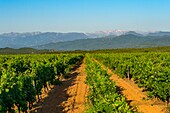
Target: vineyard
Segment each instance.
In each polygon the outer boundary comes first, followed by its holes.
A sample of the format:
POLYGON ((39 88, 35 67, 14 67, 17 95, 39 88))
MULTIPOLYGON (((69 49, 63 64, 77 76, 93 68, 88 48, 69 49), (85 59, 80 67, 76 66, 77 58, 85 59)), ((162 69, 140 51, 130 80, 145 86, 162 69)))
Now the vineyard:
POLYGON ((26 112, 27 110, 32 108, 32 104, 37 100, 38 101, 41 99, 42 89, 47 90, 51 85, 55 85, 60 83, 60 78, 68 73, 69 73, 71 66, 77 62, 81 61, 83 57, 82 55, 66 55, 62 54, 64 55, 31 55, 5 56, 1 56, 0 59, 0 79, 1 77, 0 84, 0 111, 5 113, 7 111, 11 113, 16 111, 17 110, 13 107, 16 106, 18 112, 23 111, 21 112, 26 112))
POLYGON ((94 112, 101 113, 132 113, 132 112, 129 107, 127 102, 126 101, 125 97, 118 93, 118 89, 115 82, 113 82, 109 79, 110 77, 105 70, 102 69, 97 63, 93 62, 90 58, 86 58, 87 60, 87 66, 86 71, 87 73, 86 82, 89 86, 89 92, 88 99, 89 107, 87 111, 87 113, 96 113, 94 112))
POLYGON ((122 78, 124 78, 133 79, 137 83, 139 87, 144 87, 147 92, 149 97, 155 97, 160 99, 163 101, 167 102, 168 105, 170 101, 170 56, 170 54, 168 53, 157 53, 145 54, 141 54, 137 53, 139 54, 114 54, 96 55, 94 56, 97 60, 101 60, 100 61, 111 69, 118 75, 122 78))
MULTIPOLYGON (((83 107, 83 112, 90 113, 136 113, 140 112, 149 113, 150 109, 154 109, 154 103, 149 109, 141 110, 145 108, 140 107, 136 104, 134 107, 132 104, 133 100, 128 100, 128 96, 123 92, 127 90, 131 97, 136 96, 132 94, 128 87, 124 87, 123 85, 118 85, 121 83, 125 85, 125 81, 129 86, 133 87, 134 86, 130 83, 133 82, 139 90, 142 91, 135 95, 139 95, 144 92, 146 93, 146 98, 141 98, 145 101, 155 99, 164 104, 164 108, 160 107, 161 111, 155 111, 155 113, 163 113, 168 112, 170 101, 170 53, 161 53, 107 53, 85 54, 87 55, 79 54, 59 54, 27 55, 6 55, 0 56, 0 113, 30 112, 33 108, 35 104, 42 100, 42 93, 48 93, 52 86, 64 87, 58 93, 56 88, 53 95, 61 94, 59 98, 51 98, 54 102, 61 98, 65 98, 63 103, 59 105, 54 105, 52 109, 54 113, 58 111, 56 106, 63 106, 63 109, 60 109, 60 112, 66 112, 71 113, 76 111, 77 113, 82 112, 82 109, 77 111, 73 109, 78 109, 78 107, 83 107), (82 68, 78 71, 74 72, 73 69, 78 70, 76 66, 82 68), (108 67, 110 70, 112 73, 108 73, 108 67), (111 77, 115 77, 112 81, 111 77), (112 76, 113 72, 116 75, 112 76), (64 83, 63 79, 67 80, 64 83), (67 94, 65 96, 65 89, 67 94), (88 87, 88 90, 85 88, 88 87), (83 98, 83 101, 80 99, 83 98)), ((44 104, 50 103, 52 101, 48 101, 44 104)), ((37 112, 41 113, 44 111, 39 111, 37 112)), ((33 113, 36 111, 31 111, 33 113)))

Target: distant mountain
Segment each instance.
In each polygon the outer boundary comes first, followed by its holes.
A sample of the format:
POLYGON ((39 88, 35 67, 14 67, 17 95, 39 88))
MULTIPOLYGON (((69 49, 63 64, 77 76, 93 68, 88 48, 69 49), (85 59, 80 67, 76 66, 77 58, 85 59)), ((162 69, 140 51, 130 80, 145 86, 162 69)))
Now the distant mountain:
POLYGON ((89 39, 83 39, 71 41, 62 42, 52 43, 44 45, 42 45, 34 47, 34 48, 39 49, 48 49, 65 50, 91 50, 102 49, 119 48, 136 48, 149 47, 166 46, 170 46, 170 36, 165 36, 167 37, 161 36, 156 37, 151 36, 147 36, 139 35, 135 33, 135 34, 131 32, 124 35, 116 36, 109 36, 101 38, 89 39))
POLYGON ((115 36, 117 37, 113 36, 114 37, 110 36, 101 38, 89 39, 84 39, 72 41, 62 42, 52 43, 44 45, 34 47, 34 48, 39 49, 48 49, 65 50, 90 50, 103 49, 120 48, 134 48, 149 47, 166 46, 170 46, 170 36, 160 37, 146 36, 142 36, 134 34, 124 34, 126 35, 115 36))
POLYGON ((166 32, 160 31, 158 32, 148 33, 148 36, 170 36, 170 32, 166 32))
POLYGON ((41 45, 45 44, 58 42, 65 41, 70 41, 78 39, 84 39, 89 38, 86 34, 82 33, 63 33, 47 32, 43 33, 39 32, 27 33, 15 33, 11 32, 13 33, 9 33, 1 34, 0 37, 0 48, 8 47, 15 48, 27 47, 41 45))
POLYGON ((143 35, 134 31, 129 31, 124 34, 125 35, 130 35, 128 34, 138 36, 143 36, 143 35))
POLYGON ((19 33, 13 33, 15 32, 10 33, 0 34, 0 48, 6 48, 4 47, 14 48, 33 47, 37 49, 47 49, 68 50, 89 50, 100 49, 121 48, 142 47, 146 47, 165 46, 169 46, 170 44, 170 32, 161 32, 163 31, 149 33, 145 32, 125 31, 119 30, 115 30, 111 31, 100 31, 92 33, 80 33, 76 32, 68 33, 46 32, 42 33, 42 32, 19 33))
POLYGON ((163 46, 170 46, 170 36, 161 36, 156 38, 152 37, 148 40, 147 40, 140 44, 142 47, 150 47, 163 46))
POLYGON ((112 35, 113 36, 119 36, 124 34, 128 31, 118 30, 111 30, 107 31, 99 31, 92 33, 86 33, 86 35, 90 36, 88 37, 98 38, 112 35))

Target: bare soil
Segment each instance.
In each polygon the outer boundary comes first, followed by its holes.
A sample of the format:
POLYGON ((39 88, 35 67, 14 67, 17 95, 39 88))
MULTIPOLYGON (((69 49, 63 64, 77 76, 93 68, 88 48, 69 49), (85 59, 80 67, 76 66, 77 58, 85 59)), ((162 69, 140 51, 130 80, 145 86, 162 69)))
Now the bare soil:
POLYGON ((72 69, 72 73, 69 76, 68 74, 69 78, 62 81, 62 85, 58 86, 54 86, 54 88, 46 94, 43 94, 43 98, 41 102, 37 103, 33 106, 36 106, 29 112, 34 113, 83 113, 85 110, 85 105, 87 90, 87 85, 84 83, 85 81, 86 76, 85 71, 85 65, 86 64, 82 63, 80 64, 79 64, 75 67, 72 69))

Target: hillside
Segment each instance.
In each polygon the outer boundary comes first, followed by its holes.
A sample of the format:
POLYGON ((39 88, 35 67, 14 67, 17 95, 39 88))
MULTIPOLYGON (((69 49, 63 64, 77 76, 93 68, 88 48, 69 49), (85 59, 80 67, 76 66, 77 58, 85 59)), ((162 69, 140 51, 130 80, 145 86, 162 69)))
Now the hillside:
POLYGON ((69 41, 75 40, 78 39, 85 39, 89 37, 83 33, 64 33, 48 32, 43 33, 39 32, 33 32, 31 33, 11 33, 1 34, 0 37, 0 48, 10 47, 11 48, 18 48, 34 46, 46 44, 54 42, 69 41))
POLYGON ((89 33, 84 33, 72 32, 68 33, 50 32, 35 32, 17 33, 11 32, 13 33, 8 33, 0 34, 0 48, 13 48, 17 49, 20 48, 24 48, 45 49, 66 50, 91 50, 104 49, 125 48, 136 48, 164 46, 169 46, 170 44, 170 32, 165 32, 159 31, 161 32, 145 33, 141 33, 133 31, 99 31, 101 32, 89 33))
POLYGON ((170 46, 170 36, 146 36, 130 34, 124 34, 126 35, 115 36, 109 36, 101 38, 87 39, 81 39, 72 41, 60 42, 47 44, 38 46, 34 46, 33 48, 38 49, 47 49, 64 50, 92 50, 103 49, 120 48, 136 48, 151 47, 166 46, 170 46))
POLYGON ((32 54, 45 53, 50 52, 46 50, 38 50, 31 48, 21 48, 17 49, 9 48, 0 48, 0 54, 32 54))

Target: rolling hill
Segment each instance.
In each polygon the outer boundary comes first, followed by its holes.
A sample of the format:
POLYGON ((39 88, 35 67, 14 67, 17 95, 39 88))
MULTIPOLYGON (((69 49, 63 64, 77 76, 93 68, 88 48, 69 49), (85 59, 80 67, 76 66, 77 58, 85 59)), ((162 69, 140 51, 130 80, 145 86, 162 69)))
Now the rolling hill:
POLYGON ((109 36, 101 38, 87 39, 81 39, 72 41, 60 42, 47 44, 33 47, 33 48, 38 49, 47 49, 64 50, 92 50, 103 49, 120 48, 136 48, 149 47, 166 46, 170 46, 170 36, 145 36, 141 35, 131 34, 127 33, 129 34, 126 34, 118 36, 109 36))
POLYGON ((78 39, 84 39, 89 38, 86 34, 82 33, 63 33, 47 32, 43 33, 39 32, 34 32, 30 33, 11 33, 1 34, 0 37, 0 48, 10 47, 11 48, 18 48, 34 46, 46 44, 50 43, 55 42, 70 41, 78 39))
POLYGON ((10 33, 0 34, 0 48, 7 48, 5 47, 18 49, 19 48, 23 48, 27 47, 28 48, 41 49, 45 49, 66 50, 89 50, 104 49, 125 48, 136 48, 149 47, 166 46, 170 46, 170 32, 164 32, 160 31, 160 32, 145 33, 141 34, 134 31, 126 31, 117 30, 113 31, 103 31, 92 33, 81 33, 75 32, 67 33, 47 32, 42 33, 42 32, 19 33, 10 33))

